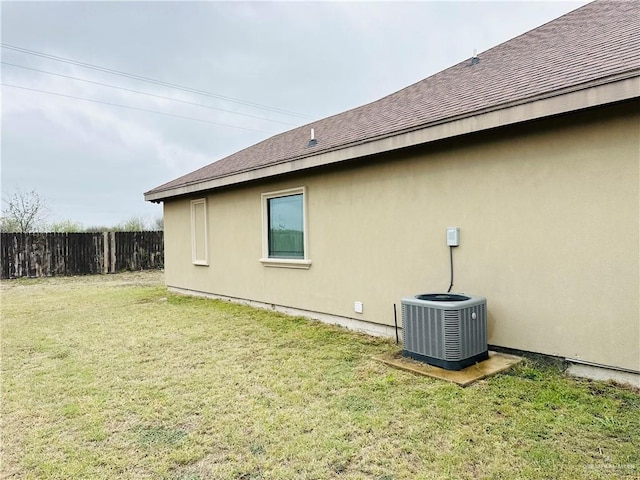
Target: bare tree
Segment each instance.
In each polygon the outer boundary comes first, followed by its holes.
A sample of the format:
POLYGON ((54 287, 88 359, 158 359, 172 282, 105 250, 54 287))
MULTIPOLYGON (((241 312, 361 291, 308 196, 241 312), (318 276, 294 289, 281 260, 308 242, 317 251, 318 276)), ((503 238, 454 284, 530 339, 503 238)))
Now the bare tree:
POLYGON ((115 230, 128 232, 139 231, 146 231, 145 219, 141 216, 133 216, 128 219, 115 227, 115 230))
POLYGON ((23 232, 21 233, 36 231, 42 226, 47 215, 47 208, 43 199, 37 192, 33 190, 26 193, 18 190, 8 200, 4 200, 2 209, 1 222, 2 231, 17 232, 23 232))
POLYGON ((47 231, 55 233, 77 233, 85 231, 83 225, 79 222, 73 221, 69 219, 65 219, 51 224, 47 227, 47 231))

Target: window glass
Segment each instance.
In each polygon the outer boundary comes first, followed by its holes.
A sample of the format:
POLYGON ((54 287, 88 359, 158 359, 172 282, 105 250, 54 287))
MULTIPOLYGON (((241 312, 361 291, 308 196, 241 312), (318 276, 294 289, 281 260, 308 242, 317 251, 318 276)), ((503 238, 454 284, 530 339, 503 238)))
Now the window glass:
POLYGON ((268 253, 269 257, 283 258, 304 258, 304 243, 303 194, 296 194, 280 197, 271 198, 267 200, 268 218, 268 253))

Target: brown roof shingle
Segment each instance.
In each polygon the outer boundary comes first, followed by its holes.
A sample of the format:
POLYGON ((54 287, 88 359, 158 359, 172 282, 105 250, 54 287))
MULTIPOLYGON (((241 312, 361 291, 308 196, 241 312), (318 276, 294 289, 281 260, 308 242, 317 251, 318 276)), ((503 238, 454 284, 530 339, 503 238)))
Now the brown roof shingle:
POLYGON ((477 64, 467 60, 376 101, 274 136, 152 190, 146 194, 161 192, 333 150, 389 136, 516 103, 521 103, 626 73, 640 68, 640 9, 636 1, 617 1, 597 0, 559 18, 482 53, 477 64), (318 144, 311 148, 307 146, 310 128, 314 128, 318 144))

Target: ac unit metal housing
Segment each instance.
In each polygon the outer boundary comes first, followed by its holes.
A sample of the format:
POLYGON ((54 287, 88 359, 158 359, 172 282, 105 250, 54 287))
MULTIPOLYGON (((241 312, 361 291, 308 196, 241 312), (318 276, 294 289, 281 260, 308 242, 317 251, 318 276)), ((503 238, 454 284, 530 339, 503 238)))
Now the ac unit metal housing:
POLYGON ((446 293, 430 293, 402 299, 403 337, 403 355, 424 362, 449 370, 459 370, 488 358, 486 302, 485 297, 446 293))

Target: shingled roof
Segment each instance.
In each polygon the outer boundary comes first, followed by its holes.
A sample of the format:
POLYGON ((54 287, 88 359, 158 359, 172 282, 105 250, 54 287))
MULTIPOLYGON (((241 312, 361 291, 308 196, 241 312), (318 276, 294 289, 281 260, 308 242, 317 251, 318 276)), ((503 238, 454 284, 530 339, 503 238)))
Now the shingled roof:
MULTIPOLYGON (((607 91, 579 100, 562 101, 562 107, 547 105, 538 117, 638 97, 640 70, 640 13, 637 2, 597 0, 552 21, 480 54, 476 60, 469 59, 372 103, 281 133, 147 192, 144 198, 154 201, 331 163, 365 157, 369 154, 478 130, 485 124, 487 129, 506 123, 489 114, 611 84, 625 84, 614 93, 607 91), (316 146, 309 147, 310 128, 315 130, 316 146)), ((513 111, 508 124, 536 117, 532 114, 513 111)))

